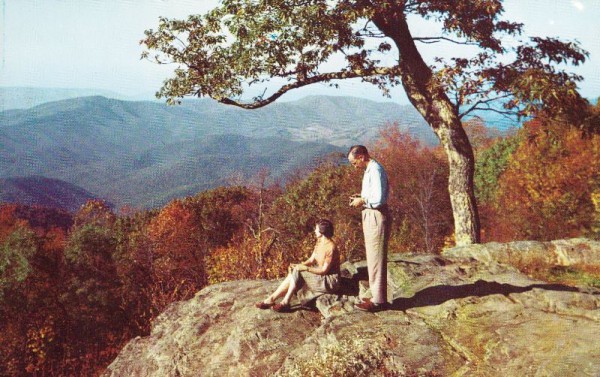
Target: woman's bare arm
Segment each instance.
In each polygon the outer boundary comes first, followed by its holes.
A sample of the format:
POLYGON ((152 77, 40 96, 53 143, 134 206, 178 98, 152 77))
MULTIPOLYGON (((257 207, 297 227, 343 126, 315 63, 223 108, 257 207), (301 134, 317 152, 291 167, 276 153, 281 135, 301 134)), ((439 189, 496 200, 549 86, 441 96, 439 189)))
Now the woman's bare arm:
POLYGON ((322 266, 307 267, 307 271, 311 273, 319 275, 323 275, 327 274, 330 268, 330 261, 325 260, 325 261, 322 266))
POLYGON ((290 264, 290 268, 296 268, 300 271, 306 271, 308 266, 309 266, 314 264, 316 260, 315 257, 315 253, 313 252, 310 257, 306 260, 300 263, 296 264, 290 264))
MULTIPOLYGON (((328 273, 332 262, 333 252, 334 252, 333 247, 326 253, 322 266, 308 266, 305 268, 301 267, 301 271, 304 270, 314 274, 320 275, 324 275, 328 273)), ((314 259, 314 255, 310 258, 314 259)))

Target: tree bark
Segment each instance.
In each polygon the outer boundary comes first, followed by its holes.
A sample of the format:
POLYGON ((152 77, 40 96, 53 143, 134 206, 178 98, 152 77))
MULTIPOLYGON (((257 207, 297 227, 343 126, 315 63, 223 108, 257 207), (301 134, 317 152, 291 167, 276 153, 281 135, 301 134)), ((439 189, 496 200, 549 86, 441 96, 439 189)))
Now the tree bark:
POLYGON ((458 111, 447 96, 441 84, 435 82, 431 68, 425 63, 416 46, 408 26, 405 15, 400 7, 392 7, 383 12, 376 14, 373 20, 379 29, 394 41, 399 51, 399 65, 401 69, 401 78, 403 86, 412 105, 419 111, 438 137, 447 155, 449 166, 449 179, 448 186, 453 212, 455 231, 455 240, 457 245, 465 245, 480 242, 480 225, 474 190, 474 154, 470 143, 458 116, 458 111))

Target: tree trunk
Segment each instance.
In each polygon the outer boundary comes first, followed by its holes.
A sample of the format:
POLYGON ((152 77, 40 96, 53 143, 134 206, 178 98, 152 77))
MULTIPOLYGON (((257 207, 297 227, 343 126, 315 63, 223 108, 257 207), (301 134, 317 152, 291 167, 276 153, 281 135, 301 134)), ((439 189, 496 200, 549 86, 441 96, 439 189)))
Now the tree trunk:
MULTIPOLYGON (((474 173, 474 155, 467 136, 456 114, 447 117, 442 114, 441 121, 434 130, 445 150, 449 165, 449 178, 448 187, 453 211, 456 245, 463 245, 480 242, 480 228, 478 212, 475 198, 473 177, 474 173)), ((437 104, 441 107, 446 104, 437 104)))
POLYGON ((449 167, 449 181, 448 186, 454 218, 456 245, 465 245, 480 242, 480 230, 479 217, 474 192, 473 176, 474 172, 474 155, 471 145, 458 117, 458 111, 450 101, 441 85, 435 82, 431 69, 425 62, 417 49, 411 34, 404 14, 400 7, 386 12, 378 14, 374 17, 374 21, 380 30, 394 41, 399 51, 399 62, 402 72, 401 77, 403 86, 412 105, 417 109, 432 128, 442 144, 448 159, 449 167))

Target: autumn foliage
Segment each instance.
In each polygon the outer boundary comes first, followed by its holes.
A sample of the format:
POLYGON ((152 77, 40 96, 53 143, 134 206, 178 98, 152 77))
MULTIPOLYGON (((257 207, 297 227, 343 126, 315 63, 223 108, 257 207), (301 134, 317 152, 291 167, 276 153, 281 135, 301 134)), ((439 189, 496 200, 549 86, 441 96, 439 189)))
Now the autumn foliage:
MULTIPOLYGON (((0 375, 99 375, 129 339, 149 333, 152 320, 173 302, 190 298, 208 284, 241 279, 272 279, 284 276, 289 263, 308 258, 314 241, 312 231, 318 218, 330 218, 335 225, 335 238, 344 260, 365 259, 359 210, 347 206, 349 196, 360 191, 362 173, 348 165, 343 154, 330 156, 315 168, 294 174, 284 185, 272 183, 266 173, 250 184, 212 189, 187 198, 177 199, 158 209, 117 213, 101 201, 91 201, 74 214, 51 209, 5 204, 0 205, 0 375)), ((500 134, 475 121, 464 125, 474 145, 477 159, 475 180, 484 240, 506 241, 520 239, 544 240, 578 236, 600 238, 600 136, 592 131, 596 106, 582 128, 538 115, 516 132, 500 134)), ((437 147, 424 146, 395 124, 383 127, 379 140, 368 148, 389 174, 392 223, 391 252, 421 252, 436 253, 453 244, 453 222, 447 186, 448 170, 445 154, 437 147)))
POLYGON ((600 213, 597 200, 600 189, 600 135, 585 135, 577 128, 564 126, 560 122, 539 118, 526 123, 515 137, 520 141, 498 181, 496 197, 491 206, 493 215, 488 217, 490 221, 487 230, 489 238, 501 241, 520 239, 549 240, 581 236, 598 236, 597 221, 600 213))
POLYGON ((401 133, 397 125, 390 125, 382 130, 380 139, 373 153, 380 162, 385 166, 388 173, 390 184, 390 206, 395 230, 391 238, 392 249, 403 252, 426 252, 433 253, 438 252, 452 234, 453 223, 451 206, 447 186, 449 170, 443 152, 438 148, 425 147, 419 142, 405 133, 401 133))

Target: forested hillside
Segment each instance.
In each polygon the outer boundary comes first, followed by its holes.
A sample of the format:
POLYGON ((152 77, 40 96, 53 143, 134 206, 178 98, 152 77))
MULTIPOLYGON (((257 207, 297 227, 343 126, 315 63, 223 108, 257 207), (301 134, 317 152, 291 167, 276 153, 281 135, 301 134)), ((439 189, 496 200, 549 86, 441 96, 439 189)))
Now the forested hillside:
POLYGON ((90 200, 95 199, 94 195, 79 187, 66 182, 55 179, 50 179, 38 176, 29 176, 27 177, 0 178, 0 202, 11 203, 15 203, 67 210, 75 213, 84 203, 90 200))

